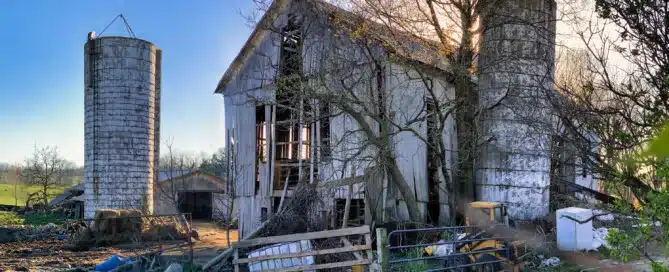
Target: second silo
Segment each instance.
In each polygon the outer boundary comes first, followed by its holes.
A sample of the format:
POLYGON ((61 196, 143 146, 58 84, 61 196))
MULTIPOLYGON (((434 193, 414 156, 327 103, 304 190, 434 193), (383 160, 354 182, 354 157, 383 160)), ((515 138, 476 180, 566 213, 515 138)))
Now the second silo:
POLYGON ((124 37, 107 37, 95 38, 90 36, 85 46, 85 170, 84 178, 85 188, 85 218, 93 217, 96 209, 138 209, 150 213, 153 209, 153 185, 158 175, 160 104, 160 64, 161 52, 154 44, 140 39, 124 37))
POLYGON ((477 199, 504 203, 508 206, 511 217, 528 220, 549 214, 550 159, 550 142, 552 126, 552 115, 549 100, 555 94, 554 85, 554 76, 556 25, 556 0, 509 0, 505 1, 480 1, 493 6, 492 10, 480 19, 483 30, 477 68, 479 75, 478 84, 481 107, 487 109, 482 116, 482 133, 481 138, 484 142, 478 162, 477 181, 477 199))

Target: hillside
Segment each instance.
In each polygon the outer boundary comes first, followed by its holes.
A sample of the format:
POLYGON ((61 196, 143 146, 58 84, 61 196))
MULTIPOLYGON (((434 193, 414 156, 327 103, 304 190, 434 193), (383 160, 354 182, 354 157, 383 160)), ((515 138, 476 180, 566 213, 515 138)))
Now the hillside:
MULTIPOLYGON (((19 198, 15 199, 14 192, 14 186, 7 184, 0 184, 0 205, 15 205, 15 203, 20 206, 24 205, 27 198, 28 194, 39 190, 40 188, 38 186, 34 186, 18 185, 17 192, 18 197, 19 198)), ((70 188, 72 186, 63 186, 50 191, 52 198, 59 194, 63 193, 66 188, 70 188)))

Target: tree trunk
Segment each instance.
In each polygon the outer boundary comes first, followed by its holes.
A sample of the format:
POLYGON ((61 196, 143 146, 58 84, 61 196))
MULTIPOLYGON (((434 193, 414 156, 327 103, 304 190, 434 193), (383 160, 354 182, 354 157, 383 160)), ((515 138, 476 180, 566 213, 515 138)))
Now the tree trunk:
POLYGON ((395 184, 405 201, 409 215, 411 221, 423 223, 423 218, 420 212, 416 198, 413 190, 409 187, 402 174, 397 164, 395 158, 392 155, 384 156, 385 164, 390 180, 394 186, 395 184))
MULTIPOLYGON (((472 46, 471 32, 464 31, 461 39, 459 48, 455 55, 455 83, 455 97, 462 102, 456 113, 457 143, 457 171, 456 188, 455 195, 459 198, 455 200, 456 210, 460 215, 464 213, 463 207, 467 203, 476 200, 475 187, 474 162, 475 158, 478 153, 477 142, 477 130, 479 129, 476 122, 477 109, 479 108, 478 101, 478 91, 474 86, 471 80, 471 72, 473 65, 473 58, 474 54, 472 46)), ((472 11, 466 10, 461 10, 461 24, 468 30, 472 28, 473 23, 473 19, 470 15, 472 11)))
POLYGON ((456 96, 464 100, 463 106, 459 108, 460 112, 456 113, 457 141, 456 181, 454 194, 456 199, 454 199, 455 211, 461 215, 465 211, 461 208, 467 203, 475 200, 475 188, 474 165, 475 155, 478 151, 476 147, 476 134, 475 111, 477 107, 477 99, 474 88, 471 87, 469 80, 459 76, 455 83, 456 96))

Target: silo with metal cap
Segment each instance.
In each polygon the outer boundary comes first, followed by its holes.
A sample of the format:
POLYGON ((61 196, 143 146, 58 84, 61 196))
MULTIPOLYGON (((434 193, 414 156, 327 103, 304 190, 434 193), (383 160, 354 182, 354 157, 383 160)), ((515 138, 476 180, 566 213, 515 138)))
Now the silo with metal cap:
POLYGON ((141 39, 125 37, 99 37, 89 34, 85 47, 85 170, 84 178, 85 188, 85 218, 91 218, 97 209, 137 209, 151 214, 153 208, 153 186, 158 174, 160 106, 160 69, 161 51, 152 43, 141 39))

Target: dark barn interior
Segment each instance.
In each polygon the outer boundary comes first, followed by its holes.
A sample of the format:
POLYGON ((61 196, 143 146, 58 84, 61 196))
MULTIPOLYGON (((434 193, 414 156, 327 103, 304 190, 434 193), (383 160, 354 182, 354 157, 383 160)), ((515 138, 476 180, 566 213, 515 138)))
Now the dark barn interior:
POLYGON ((179 209, 181 213, 191 213, 193 219, 208 220, 212 219, 213 207, 213 200, 211 192, 180 192, 178 196, 179 200, 179 209))

